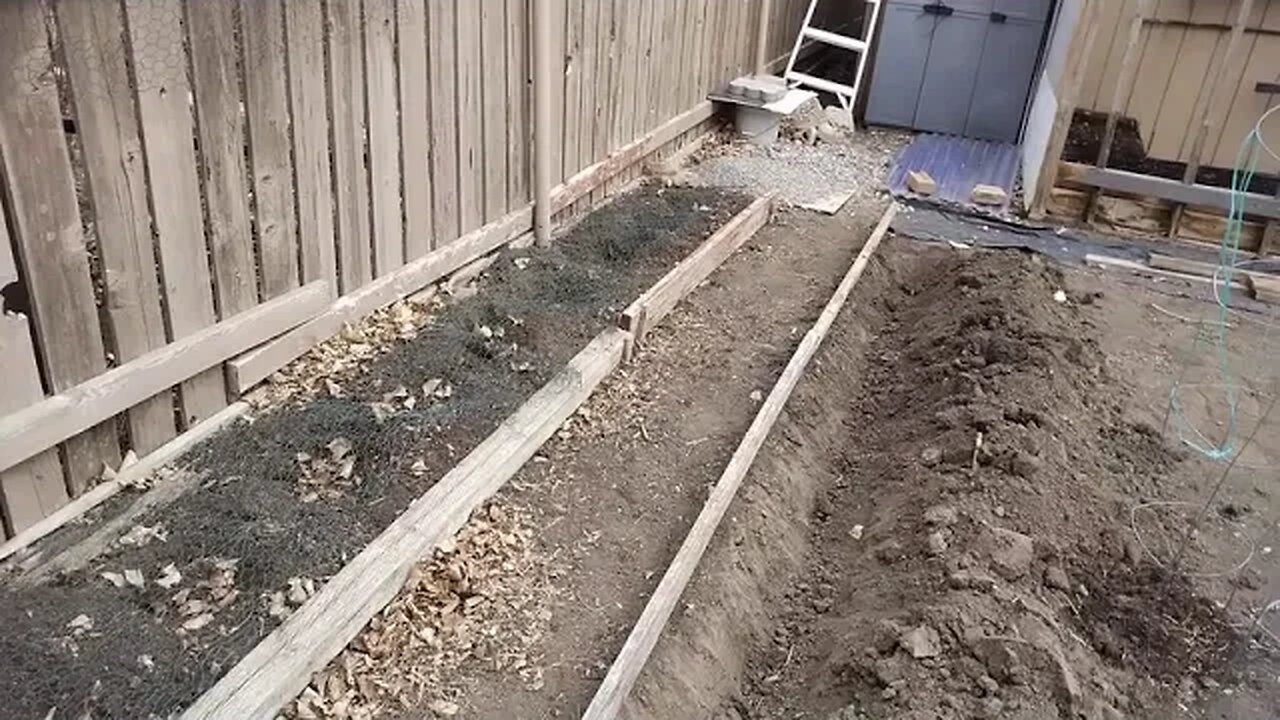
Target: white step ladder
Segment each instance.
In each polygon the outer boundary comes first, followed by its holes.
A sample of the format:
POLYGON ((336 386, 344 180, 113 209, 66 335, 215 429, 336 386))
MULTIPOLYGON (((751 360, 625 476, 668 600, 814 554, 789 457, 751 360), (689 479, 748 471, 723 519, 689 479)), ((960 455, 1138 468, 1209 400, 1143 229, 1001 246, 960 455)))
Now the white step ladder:
POLYGON ((783 78, 791 87, 804 86, 835 95, 852 121, 853 106, 861 87, 869 51, 875 32, 883 0, 865 0, 872 8, 869 22, 864 24, 866 37, 862 39, 847 36, 810 26, 819 0, 811 0, 800 31, 789 58, 783 78), (852 86, 796 71, 794 67, 801 49, 806 39, 856 52, 859 56, 854 82, 852 86))

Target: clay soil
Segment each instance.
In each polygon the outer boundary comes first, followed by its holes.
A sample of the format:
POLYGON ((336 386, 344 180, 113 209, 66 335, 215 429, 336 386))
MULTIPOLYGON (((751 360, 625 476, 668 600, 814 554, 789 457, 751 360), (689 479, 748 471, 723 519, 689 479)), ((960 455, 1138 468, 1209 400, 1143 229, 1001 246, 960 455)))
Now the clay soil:
MULTIPOLYGON (((1177 418, 1164 438, 1160 431, 1171 382, 1182 375, 1182 418, 1211 435, 1226 426, 1210 383, 1219 363, 1209 352, 1184 367, 1183 353, 1199 326, 1187 320, 1211 316, 1202 286, 1160 284, 1069 268, 1018 251, 960 251, 896 238, 883 247, 773 432, 626 707, 626 718, 956 719, 1272 718, 1280 714, 1277 647, 1264 631, 1247 628, 1257 609, 1276 597, 1280 578, 1270 547, 1279 515, 1270 503, 1280 451, 1280 423, 1267 424, 1208 511, 1176 574, 1169 573, 1179 540, 1223 468, 1180 443, 1177 418)), ((1261 415, 1257 391, 1268 386, 1274 354, 1259 330, 1231 335, 1224 350, 1239 374, 1241 438, 1261 415)), ((1258 319, 1234 317, 1237 328, 1258 319)))
POLYGON ((584 219, 549 249, 505 250, 489 269, 483 294, 449 303, 421 327, 411 327, 419 317, 407 310, 398 335, 385 343, 357 328, 344 331, 338 356, 366 358, 305 387, 291 399, 215 437, 191 453, 184 470, 199 477, 194 489, 171 504, 140 516, 127 535, 83 567, 37 582, 10 576, 0 596, 0 688, 6 718, 164 718, 188 705, 482 439, 641 292, 748 202, 741 194, 714 190, 649 186, 622 197, 584 219))

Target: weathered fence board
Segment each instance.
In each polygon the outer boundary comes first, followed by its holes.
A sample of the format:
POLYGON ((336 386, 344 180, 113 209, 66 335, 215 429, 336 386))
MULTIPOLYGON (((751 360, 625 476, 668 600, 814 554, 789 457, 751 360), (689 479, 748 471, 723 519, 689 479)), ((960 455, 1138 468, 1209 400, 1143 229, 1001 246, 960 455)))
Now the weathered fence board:
POLYGON ((368 170, 365 159, 365 138, 364 59, 362 49, 362 18, 360 0, 331 0, 326 4, 329 11, 329 68, 332 129, 332 147, 340 287, 340 294, 351 292, 372 279, 370 212, 368 170))
POLYGON ((508 162, 506 142, 508 115, 506 101, 508 64, 505 51, 506 41, 505 0, 480 0, 480 44, 482 51, 482 107, 483 159, 481 177, 483 188, 483 216, 486 223, 502 216, 508 208, 507 185, 508 162))
POLYGON ((425 0, 399 0, 397 11, 397 39, 399 74, 405 227, 404 254, 407 262, 427 254, 431 248, 432 226, 432 199, 433 181, 430 163, 430 135, 427 21, 425 0))
MULTIPOLYGON (((0 473, 0 536, 14 536, 69 501, 62 470, 56 450, 48 450, 17 466, 0 473)), ((0 377, 4 378, 7 390, 0 394, 0 415, 11 413, 42 399, 43 393, 27 318, 23 315, 4 313, 0 315, 0 377)), ((17 267, 10 251, 11 247, 2 204, 0 207, 0 288, 18 279, 17 267)))
POLYGON ((241 109, 240 57, 237 46, 224 40, 236 34, 236 5, 226 2, 202 2, 187 4, 188 25, 195 29, 190 40, 192 79, 202 160, 203 188, 207 212, 208 238, 219 311, 226 317, 252 307, 259 300, 250 215, 248 171, 245 160, 245 132, 241 109))
POLYGON ((365 42, 368 113, 368 149, 373 226, 372 232, 375 276, 382 276, 404 264, 402 209, 400 190, 400 145, 397 100, 395 41, 395 0, 365 0, 365 42))
MULTIPOLYGON (((47 381, 57 391, 105 371, 105 351, 99 326, 71 164, 62 130, 62 118, 41 7, 35 3, 0 3, 0 156, 19 262, 23 269, 47 381)), ((112 428, 101 428, 87 436, 71 440, 66 447, 69 489, 75 493, 85 488, 100 469, 104 458, 111 463, 120 457, 112 428)))
POLYGON ((290 97, 295 170, 295 184, 302 281, 327 280, 335 293, 338 287, 334 240, 333 193, 329 147, 329 125, 326 97, 326 78, 324 38, 325 21, 322 4, 309 2, 285 2, 289 67, 290 97))
MULTIPOLYGON (((482 155, 482 97, 481 18, 479 2, 464 2, 456 5, 457 75, 456 81, 458 124, 458 168, 459 204, 462 232, 468 232, 484 224, 484 189, 483 174, 486 170, 482 155)), ((453 238, 441 238, 447 242, 453 238)))
POLYGON ((459 121, 456 102, 456 5, 449 0, 429 0, 428 8, 429 56, 429 71, 431 103, 432 170, 436 181, 433 186, 434 233, 431 249, 437 249, 461 234, 458 197, 458 129, 459 121))
POLYGON ((506 0, 506 97, 508 117, 507 128, 507 208, 515 208, 530 200, 530 172, 529 156, 531 145, 531 123, 527 119, 530 102, 529 81, 530 62, 528 41, 529 35, 528 0, 506 0))
MULTIPOLYGON (((65 0, 56 4, 58 31, 64 43, 70 94, 74 101, 76 124, 92 210, 92 224, 102 262, 104 319, 111 327, 112 350, 119 361, 128 361, 167 342, 151 236, 150 214, 147 204, 145 168, 137 118, 131 92, 120 5, 89 0, 65 0)), ((166 391, 130 409, 127 415, 130 445, 141 456, 162 445, 175 435, 172 395, 166 391)), ((0 253, 9 251, 6 240, 0 253)))
POLYGON ((245 76, 245 107, 247 116, 254 203, 254 224, 257 238, 261 295, 265 299, 276 297, 299 285, 298 244, 295 215, 291 140, 289 136, 289 108, 283 0, 242 0, 241 5, 245 76))
MULTIPOLYGON (((216 319, 211 289, 209 264, 203 243, 204 221, 193 139, 193 122, 188 98, 190 89, 186 74, 182 4, 177 0, 126 0, 138 104, 163 280, 162 290, 172 339, 179 339, 214 323, 216 319)), ((227 402, 222 373, 215 368, 190 379, 181 385, 182 423, 184 428, 219 411, 227 402)))

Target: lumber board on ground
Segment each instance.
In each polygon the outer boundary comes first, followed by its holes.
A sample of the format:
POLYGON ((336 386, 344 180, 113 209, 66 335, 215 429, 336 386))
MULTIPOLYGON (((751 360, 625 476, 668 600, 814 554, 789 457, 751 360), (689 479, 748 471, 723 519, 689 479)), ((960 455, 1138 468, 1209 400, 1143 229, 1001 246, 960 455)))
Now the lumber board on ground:
POLYGON ((103 421, 164 389, 216 367, 223 361, 316 315, 327 303, 329 290, 325 281, 317 281, 189 335, 16 412, 0 418, 0 469, 7 469, 103 421))
POLYGON ((630 332, 634 342, 640 342, 651 326, 671 311, 679 301, 707 277, 769 220, 772 206, 771 195, 755 200, 702 243, 695 251, 682 261, 623 311, 619 319, 619 327, 630 332))
MULTIPOLYGON (((1116 268, 1156 276, 1180 279, 1202 283, 1215 283, 1214 279, 1203 275, 1167 270, 1127 259, 1095 254, 1087 254, 1084 261, 1088 264, 1116 268)), ((1230 284, 1230 288, 1242 290, 1247 289, 1244 283, 1233 280, 1230 284)))
MULTIPOLYGON (((1232 209, 1232 193, 1230 189, 1196 184, 1187 184, 1174 180, 1120 170, 1098 168, 1094 166, 1063 161, 1059 163, 1058 181, 1071 182, 1112 191, 1150 196, 1184 204, 1216 208, 1228 211, 1232 209)), ((1244 213, 1269 218, 1280 218, 1280 199, 1252 193, 1244 193, 1240 197, 1244 204, 1244 213)))
POLYGON ((888 230, 896 213, 896 206, 889 206, 813 326, 806 334, 764 402, 711 492, 705 504, 617 656, 583 716, 584 720, 611 720, 615 718, 638 677, 725 513, 787 401, 888 230))
POLYGON ((1151 267, 1165 270, 1211 278, 1215 276, 1217 269, 1217 264, 1198 261, 1186 258, 1158 253, 1152 253, 1147 262, 1151 267))
MULTIPOLYGON (((379 308, 402 299, 532 230, 532 204, 526 204, 496 221, 483 226, 334 301, 330 308, 313 319, 228 363, 231 386, 236 393, 243 393, 318 344, 335 335, 344 323, 357 321, 379 308)), ((703 103, 699 107, 678 116, 643 138, 617 151, 608 158, 589 167, 551 190, 552 213, 567 207, 627 167, 710 117, 712 110, 710 103, 703 103)), ((437 224, 444 217, 437 212, 437 224)))
POLYGON ((377 612, 399 593, 413 565, 435 546, 453 535, 541 446, 620 362, 626 333, 610 328, 595 338, 552 379, 410 507, 287 620, 256 647, 182 715, 183 720, 233 719, 270 717, 306 686, 312 674, 337 655, 377 612))
POLYGON ((101 484, 20 533, 0 547, 0 560, 6 559, 119 493, 127 485, 134 483, 182 454, 229 423, 245 414, 249 408, 248 403, 236 402, 195 425, 135 463, 119 471, 114 479, 101 484))

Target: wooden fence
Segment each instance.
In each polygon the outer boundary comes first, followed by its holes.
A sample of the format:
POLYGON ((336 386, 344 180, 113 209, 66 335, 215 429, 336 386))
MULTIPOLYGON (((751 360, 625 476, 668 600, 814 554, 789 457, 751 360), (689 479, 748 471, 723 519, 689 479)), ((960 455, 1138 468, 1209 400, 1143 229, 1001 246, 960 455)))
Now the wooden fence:
MULTIPOLYGON (((1153 3, 1142 25, 1133 61, 1137 63, 1131 86, 1126 87, 1121 113, 1136 119, 1149 156, 1163 160, 1192 162, 1194 139, 1215 86, 1221 108, 1198 160, 1201 164, 1229 168, 1235 164, 1240 143, 1263 112, 1280 101, 1280 95, 1255 91, 1258 82, 1275 83, 1280 80, 1280 0, 1254 0, 1239 51, 1219 81, 1215 77, 1229 42, 1232 26, 1243 0, 1159 0, 1153 3)), ((1079 108, 1109 112, 1121 77, 1129 29, 1142 1, 1102 2, 1100 23, 1080 95, 1079 108)), ((1280 172, 1280 163, 1267 156, 1257 167, 1262 172, 1280 172)), ((1272 129, 1280 136, 1280 126, 1272 129)))
MULTIPOLYGON (((574 213, 639 173, 635 161, 673 139, 706 130, 705 92, 751 67, 760 0, 5 0, 0 5, 0 271, 5 311, 0 317, 0 446, 0 497, 5 535, 15 534, 82 493, 130 452, 142 457, 225 407, 242 391, 353 319, 398 299, 530 229, 532 100, 529 23, 532 1, 553 3, 553 61, 563 66, 554 86, 553 178, 562 183, 552 208, 574 213), (655 141, 653 133, 674 120, 691 119, 655 141)), ((774 59, 788 51, 808 2, 773 0, 768 56, 774 59)))

